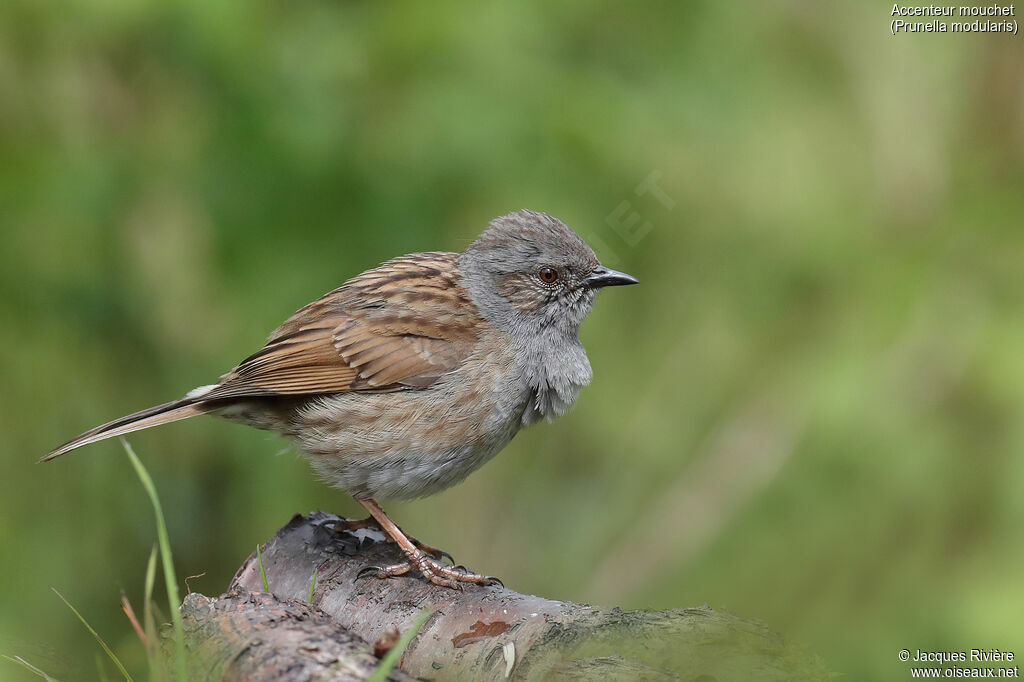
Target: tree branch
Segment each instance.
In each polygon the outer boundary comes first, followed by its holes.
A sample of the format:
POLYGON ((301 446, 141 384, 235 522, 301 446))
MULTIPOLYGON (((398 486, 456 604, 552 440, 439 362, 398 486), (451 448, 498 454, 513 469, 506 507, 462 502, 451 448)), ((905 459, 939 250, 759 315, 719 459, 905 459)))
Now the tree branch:
POLYGON ((371 565, 386 565, 404 560, 398 548, 375 529, 334 530, 337 516, 316 512, 295 517, 260 550, 272 597, 263 593, 255 552, 238 570, 227 593, 215 600, 191 594, 183 606, 190 652, 210 670, 235 680, 258 670, 262 678, 269 660, 283 661, 290 655, 294 666, 339 665, 356 680, 372 666, 371 643, 395 641, 395 629, 404 632, 423 609, 430 606, 434 612, 403 654, 399 667, 411 676, 428 679, 539 679, 554 675, 582 679, 785 680, 831 680, 830 673, 818 657, 807 654, 761 624, 706 607, 655 612, 621 610, 550 600, 498 587, 467 586, 460 591, 433 585, 415 574, 386 580, 355 578, 360 570, 371 565), (314 569, 319 573, 312 607, 306 605, 314 569))

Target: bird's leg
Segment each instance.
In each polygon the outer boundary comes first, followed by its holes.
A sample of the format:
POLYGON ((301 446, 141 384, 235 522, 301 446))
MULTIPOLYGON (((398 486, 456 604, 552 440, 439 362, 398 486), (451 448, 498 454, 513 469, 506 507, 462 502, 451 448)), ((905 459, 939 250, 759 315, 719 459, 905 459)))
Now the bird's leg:
MULTIPOLYGON (((371 516, 364 519, 341 519, 333 524, 336 530, 340 530, 353 531, 367 528, 377 530, 384 531, 381 525, 371 516)), ((422 542, 410 535, 405 534, 408 539, 418 549, 428 555, 436 559, 445 559, 454 564, 454 559, 450 553, 422 542)), ((388 540, 394 542, 394 538, 385 532, 388 538, 388 540)), ((404 533, 399 526, 399 530, 404 533)))
POLYGON ((371 573, 380 579, 404 574, 414 567, 432 583, 452 588, 461 589, 461 583, 466 582, 484 585, 500 583, 496 578, 457 570, 435 559, 429 557, 415 545, 385 513, 374 499, 368 498, 356 499, 388 535, 393 539, 408 558, 407 562, 380 567, 369 567, 360 572, 360 577, 365 573, 371 573))

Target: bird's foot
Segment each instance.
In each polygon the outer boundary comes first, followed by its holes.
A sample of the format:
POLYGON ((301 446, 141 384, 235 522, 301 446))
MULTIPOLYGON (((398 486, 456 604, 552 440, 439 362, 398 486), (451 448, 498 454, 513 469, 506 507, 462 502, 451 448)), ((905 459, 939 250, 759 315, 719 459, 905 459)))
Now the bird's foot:
POLYGON ((429 557, 421 551, 415 554, 407 553, 409 560, 405 562, 384 566, 368 566, 359 571, 355 580, 372 575, 380 580, 405 574, 414 568, 420 572, 426 579, 436 585, 457 589, 462 589, 462 583, 471 583, 481 585, 504 585, 498 578, 474 573, 462 566, 451 566, 440 561, 429 557))
MULTIPOLYGON (((497 578, 478 574, 442 563, 438 558, 427 557, 422 544, 410 538, 385 514, 376 501, 371 498, 356 498, 359 503, 364 506, 378 524, 396 543, 409 561, 382 567, 378 566, 368 567, 358 572, 356 579, 372 574, 379 578, 386 578, 404 574, 415 567, 425 578, 434 584, 460 590, 463 583, 472 583, 482 585, 502 584, 497 578)), ((427 553, 431 550, 440 554, 435 548, 427 547, 427 553)))
MULTIPOLYGON (((368 517, 364 519, 342 519, 334 523, 335 530, 345 530, 350 531, 369 528, 370 529, 381 531, 390 543, 396 541, 389 535, 373 517, 368 517)), ((415 547, 425 554, 438 560, 446 560, 454 564, 454 559, 450 553, 422 542, 418 540, 414 537, 406 534, 406 536, 415 547)))
POLYGON ((454 564, 454 558, 448 552, 424 543, 411 536, 407 535, 408 539, 412 542, 415 547, 425 554, 434 559, 439 561, 446 560, 450 563, 454 564))

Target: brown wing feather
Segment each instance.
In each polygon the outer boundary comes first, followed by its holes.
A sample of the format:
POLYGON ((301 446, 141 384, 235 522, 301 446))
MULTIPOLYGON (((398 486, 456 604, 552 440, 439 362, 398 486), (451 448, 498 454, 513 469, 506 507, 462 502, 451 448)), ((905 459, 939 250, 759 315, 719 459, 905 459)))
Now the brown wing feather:
POLYGON ((220 385, 202 396, 203 401, 254 396, 309 394, 359 390, 426 386, 458 365, 473 349, 481 322, 474 305, 463 287, 455 253, 422 253, 395 259, 364 273, 297 312, 272 333, 266 346, 225 375, 220 385))

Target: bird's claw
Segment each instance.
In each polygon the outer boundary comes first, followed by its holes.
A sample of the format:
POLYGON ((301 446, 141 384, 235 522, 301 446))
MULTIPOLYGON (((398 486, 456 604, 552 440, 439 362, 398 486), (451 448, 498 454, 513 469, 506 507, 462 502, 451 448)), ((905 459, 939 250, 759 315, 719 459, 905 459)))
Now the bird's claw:
POLYGON ((353 578, 353 582, 356 582, 369 576, 373 575, 379 579, 383 579, 389 577, 383 572, 383 567, 377 566, 367 566, 358 571, 355 577, 353 578))
POLYGON ((459 590, 463 589, 463 583, 470 583, 485 586, 504 584, 497 578, 474 573, 463 566, 450 566, 430 557, 422 553, 409 557, 409 561, 388 566, 366 566, 358 572, 354 580, 358 580, 371 576, 380 579, 384 579, 404 574, 414 568, 433 584, 459 590))
MULTIPOLYGON (((497 585, 504 587, 503 583, 499 578, 492 576, 480 575, 487 582, 481 582, 478 584, 489 585, 497 585)), ((473 574, 465 565, 460 564, 451 566, 451 570, 467 574, 473 574)))

